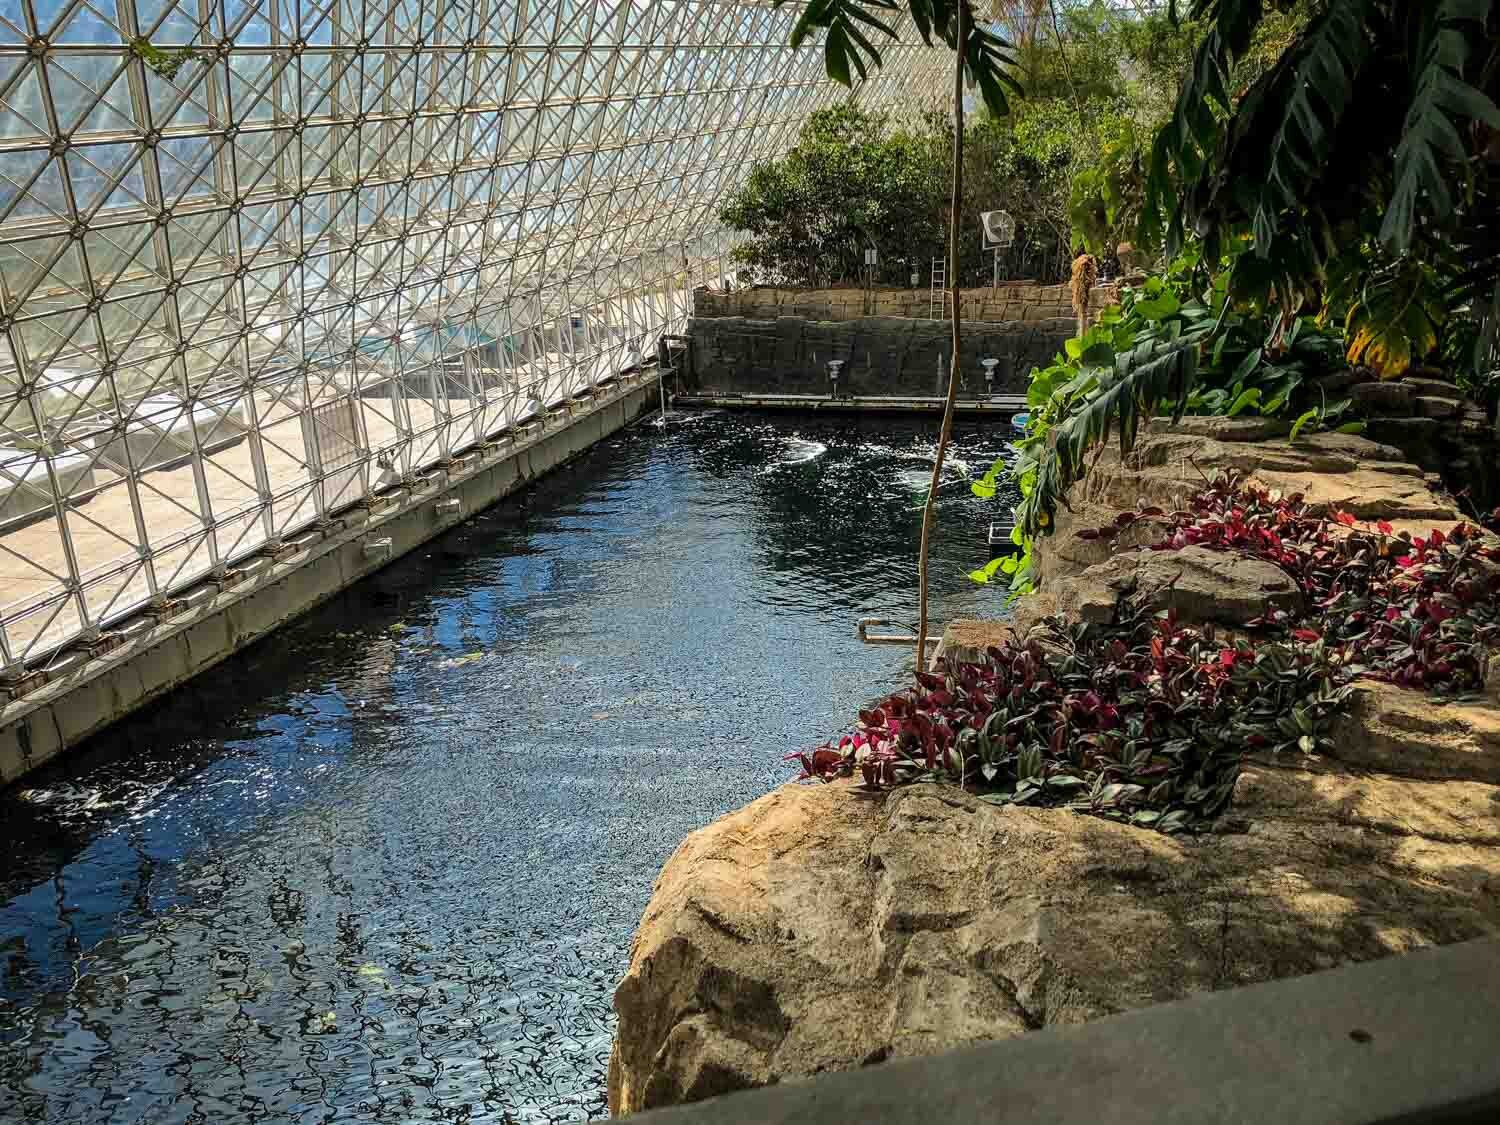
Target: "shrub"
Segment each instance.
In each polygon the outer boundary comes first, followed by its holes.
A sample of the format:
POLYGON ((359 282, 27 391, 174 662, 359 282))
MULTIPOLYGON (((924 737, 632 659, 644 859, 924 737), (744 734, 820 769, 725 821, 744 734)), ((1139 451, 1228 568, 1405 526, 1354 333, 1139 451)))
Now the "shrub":
POLYGON ((1043 624, 1043 634, 989 649, 985 662, 952 667, 945 675, 920 672, 915 685, 860 713, 858 726, 835 742, 795 756, 805 776, 827 780, 858 775, 866 787, 879 790, 927 779, 956 783, 997 804, 1054 804, 1165 831, 1198 830, 1228 805, 1245 752, 1312 754, 1329 746, 1329 731, 1357 676, 1453 695, 1483 686, 1490 647, 1500 627, 1500 550, 1471 527, 1416 538, 1382 523, 1361 529, 1348 513, 1319 517, 1302 501, 1221 477, 1208 485, 1182 512, 1140 508, 1084 535, 1104 539, 1141 520, 1160 523, 1164 533, 1151 549, 1169 551, 1193 545, 1266 559, 1288 571, 1302 591, 1307 611, 1301 619, 1280 611, 1249 624, 1244 637, 1223 641, 1212 627, 1194 627, 1123 597, 1112 622, 1069 625, 1054 617, 1043 624))

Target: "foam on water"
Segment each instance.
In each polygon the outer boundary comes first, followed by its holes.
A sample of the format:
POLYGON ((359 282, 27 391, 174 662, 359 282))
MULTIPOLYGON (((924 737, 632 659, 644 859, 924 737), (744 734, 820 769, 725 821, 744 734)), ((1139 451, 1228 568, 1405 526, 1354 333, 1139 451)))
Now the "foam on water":
POLYGON ((822 442, 793 437, 785 439, 782 450, 767 467, 765 471, 770 471, 780 467, 786 467, 804 464, 817 459, 827 452, 828 446, 822 442))

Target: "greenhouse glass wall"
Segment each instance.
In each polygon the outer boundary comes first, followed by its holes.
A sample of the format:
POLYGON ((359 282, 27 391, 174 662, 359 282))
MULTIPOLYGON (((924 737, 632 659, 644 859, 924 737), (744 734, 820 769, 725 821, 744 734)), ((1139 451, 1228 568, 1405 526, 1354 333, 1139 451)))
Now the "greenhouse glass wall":
MULTIPOLYGON (((821 49, 785 46, 799 6, 741 2, 467 0, 381 3, 376 0, 9 0, 0 12, 0 674, 21 670, 349 505, 654 355, 660 334, 682 330, 693 285, 721 283, 726 240, 713 219, 722 196, 757 160, 786 149, 808 112, 846 95, 823 77, 821 49)), ((903 44, 858 95, 868 102, 927 106, 944 87, 945 53, 903 44)))

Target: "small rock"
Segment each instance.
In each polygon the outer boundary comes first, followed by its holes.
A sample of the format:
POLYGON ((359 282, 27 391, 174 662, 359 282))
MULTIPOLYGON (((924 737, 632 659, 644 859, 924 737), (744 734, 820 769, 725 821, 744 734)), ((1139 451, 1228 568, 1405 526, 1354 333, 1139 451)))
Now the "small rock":
POLYGON ((1464 407, 1461 400, 1450 398, 1442 398, 1431 396, 1417 396, 1412 401, 1413 410, 1420 416, 1429 418, 1446 419, 1458 416, 1464 407))
POLYGON ((1451 398, 1461 400, 1464 393, 1452 382, 1447 380, 1409 375, 1399 380, 1400 384, 1410 388, 1414 394, 1451 398))
POLYGON ((1170 419, 1156 418, 1149 423, 1148 433, 1188 435, 1226 442, 1258 442, 1289 435, 1291 424, 1281 419, 1257 417, 1187 416, 1174 423, 1170 419))
POLYGON ((1321 390, 1330 396, 1342 393, 1357 384, 1373 381, 1375 376, 1366 369, 1345 368, 1346 369, 1314 377, 1308 381, 1311 386, 1321 390))

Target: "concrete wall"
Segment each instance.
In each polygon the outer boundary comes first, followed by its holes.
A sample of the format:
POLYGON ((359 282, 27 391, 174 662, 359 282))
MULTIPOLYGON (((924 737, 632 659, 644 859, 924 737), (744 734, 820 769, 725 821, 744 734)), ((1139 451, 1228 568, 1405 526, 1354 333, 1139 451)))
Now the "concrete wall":
MULTIPOLYGON (((816 290, 761 287, 722 292, 700 287, 693 292, 693 314, 698 317, 747 317, 767 320, 786 315, 825 321, 846 321, 869 317, 931 319, 932 303, 928 289, 838 289, 816 290)), ((1000 286, 962 290, 961 316, 964 320, 1031 323, 1062 319, 1075 320, 1068 285, 1045 286, 1026 281, 1004 282, 1000 286)), ((1119 299, 1114 286, 1097 286, 1091 297, 1091 309, 1096 312, 1119 299)))
POLYGON ((287 542, 273 555, 257 555, 236 566, 218 583, 207 583, 181 596, 167 616, 135 618, 106 633, 89 651, 65 652, 26 679, 0 688, 0 785, 7 784, 326 599, 627 425, 656 400, 655 372, 628 375, 562 414, 482 446, 444 466, 431 469, 413 486, 384 493, 372 503, 342 512, 324 527, 305 531, 287 542))
MULTIPOLYGON (((825 364, 831 359, 845 360, 839 390, 858 395, 945 395, 952 333, 944 322, 890 317, 868 317, 839 322, 784 317, 768 321, 737 316, 695 317, 689 323, 692 346, 688 386, 697 392, 827 394, 829 386, 825 364)), ((998 393, 1024 393, 1031 367, 1048 363, 1075 332, 1072 317, 1047 321, 963 324, 962 367, 965 383, 961 394, 982 394, 987 390, 980 360, 989 356, 999 360, 993 390, 998 393)))

